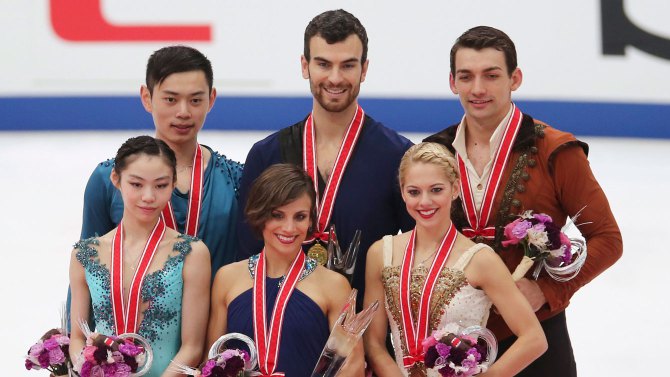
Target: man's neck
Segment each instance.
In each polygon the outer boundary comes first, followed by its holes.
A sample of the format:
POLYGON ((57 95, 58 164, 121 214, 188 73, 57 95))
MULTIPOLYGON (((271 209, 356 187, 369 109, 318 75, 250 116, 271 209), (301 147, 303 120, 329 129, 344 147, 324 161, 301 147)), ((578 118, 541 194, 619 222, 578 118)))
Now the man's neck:
POLYGON ((185 166, 190 166, 193 164, 193 160, 198 143, 196 139, 191 142, 180 144, 175 144, 164 140, 173 151, 175 154, 177 165, 178 167, 185 166))
POLYGON ((490 144, 490 140, 492 136, 499 124, 502 119, 494 123, 483 124, 470 119, 466 115, 465 122, 465 134, 466 146, 478 145, 479 146, 487 146, 490 144))
POLYGON ((356 112, 357 105, 355 102, 342 112, 331 112, 324 109, 321 106, 315 105, 313 109, 312 116, 317 142, 322 141, 337 142, 341 141, 356 112))

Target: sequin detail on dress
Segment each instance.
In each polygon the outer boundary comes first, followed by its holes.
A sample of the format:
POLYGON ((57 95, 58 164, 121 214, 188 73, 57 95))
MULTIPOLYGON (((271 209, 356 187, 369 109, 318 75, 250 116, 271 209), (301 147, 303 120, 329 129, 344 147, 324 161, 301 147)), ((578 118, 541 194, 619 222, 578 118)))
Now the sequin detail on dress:
MULTIPOLYGON (((308 276, 315 270, 319 263, 314 259, 307 256, 304 263, 304 269, 298 281, 301 281, 308 276)), ((248 261, 248 267, 252 280, 253 280, 255 276, 256 266, 260 256, 260 254, 249 256, 248 261)), ((284 280, 284 275, 278 280, 278 285, 280 288, 284 280)))

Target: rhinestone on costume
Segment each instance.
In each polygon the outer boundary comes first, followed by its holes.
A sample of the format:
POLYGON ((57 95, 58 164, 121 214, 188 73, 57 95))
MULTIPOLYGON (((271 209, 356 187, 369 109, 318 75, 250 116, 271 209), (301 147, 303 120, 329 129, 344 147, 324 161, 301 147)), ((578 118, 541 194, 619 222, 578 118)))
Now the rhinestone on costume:
POLYGON ((516 186, 516 190, 520 193, 526 192, 525 191, 526 189, 524 185, 523 184, 519 184, 516 186))
POLYGON ((517 199, 513 199, 512 201, 512 205, 517 208, 521 206, 521 202, 517 199))

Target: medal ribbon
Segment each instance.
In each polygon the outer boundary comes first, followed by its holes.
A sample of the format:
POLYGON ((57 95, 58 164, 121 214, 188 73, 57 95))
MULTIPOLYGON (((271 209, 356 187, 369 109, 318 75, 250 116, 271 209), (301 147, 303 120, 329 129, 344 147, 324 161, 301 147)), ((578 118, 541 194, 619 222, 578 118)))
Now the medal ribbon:
POLYGON ((158 221, 153 230, 147 242, 140 258, 139 264, 131 281, 130 290, 128 300, 128 306, 126 309, 123 297, 123 226, 120 222, 112 242, 112 258, 111 269, 112 285, 111 290, 113 314, 117 335, 128 333, 136 333, 138 328, 137 319, 141 298, 141 287, 154 255, 165 233, 166 228, 163 219, 159 217, 158 221))
POLYGON ((401 275, 399 284, 400 306, 404 333, 408 354, 403 357, 403 364, 406 369, 418 362, 423 362, 424 355, 421 343, 428 335, 429 325, 430 304, 433 291, 439 275, 451 252, 457 236, 457 232, 454 226, 450 224, 430 268, 421 292, 421 297, 416 327, 414 323, 410 294, 411 272, 414 262, 416 229, 413 230, 406 248, 401 268, 401 275))
POLYGON ((460 155, 456 153, 457 161, 460 174, 460 184, 462 201, 462 205, 469 223, 470 227, 463 228, 462 233, 469 238, 473 238, 480 235, 486 239, 494 239, 495 235, 495 227, 491 226, 487 227, 496 194, 500 184, 505 167, 511 153, 513 144, 521 124, 522 120, 522 113, 513 103, 512 115, 506 125, 500 146, 496 152, 492 170, 485 187, 484 196, 480 210, 481 211, 477 211, 470 181, 470 175, 464 161, 460 155))
POLYGON ((315 137, 312 114, 310 114, 305 123, 305 128, 303 136, 303 166, 305 170, 313 180, 316 196, 316 205, 318 209, 318 217, 317 228, 314 233, 305 243, 310 243, 316 238, 327 241, 328 237, 327 228, 331 217, 335 199, 346 167, 352 154, 354 147, 362 129, 364 118, 364 110, 358 105, 356 111, 351 123, 347 129, 341 146, 334 164, 333 170, 326 185, 324 193, 324 198, 320 199, 318 184, 317 159, 315 141, 315 137))
MULTIPOLYGON (((188 212, 186 218, 185 230, 184 233, 193 237, 197 236, 203 192, 204 176, 204 167, 202 154, 202 148, 198 143, 194 157, 189 196, 188 212)), ((167 226, 178 231, 175 217, 170 200, 161 213, 167 226)))
POLYGON ((253 290, 253 309, 254 335, 258 354, 261 376, 268 377, 284 376, 284 372, 274 372, 277 364, 285 309, 287 304, 304 269, 305 253, 299 251, 282 284, 275 301, 270 324, 269 333, 267 327, 265 249, 263 249, 256 265, 253 290))

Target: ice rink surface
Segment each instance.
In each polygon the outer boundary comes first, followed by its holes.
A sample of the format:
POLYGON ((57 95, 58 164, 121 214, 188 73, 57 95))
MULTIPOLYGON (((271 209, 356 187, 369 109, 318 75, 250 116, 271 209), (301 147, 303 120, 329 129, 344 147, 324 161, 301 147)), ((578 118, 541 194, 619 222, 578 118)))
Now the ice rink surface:
MULTIPOLYGON (((670 140, 595 138, 580 138, 590 144, 590 162, 596 176, 607 195, 622 232, 624 241, 624 255, 616 264, 577 293, 566 313, 580 376, 648 376, 664 374, 664 339, 670 339, 670 325, 666 322, 670 306, 666 289, 670 288, 670 251, 668 247, 669 229, 663 219, 670 211, 667 195, 670 187, 670 140)), ((151 132, 146 130, 137 132, 0 132, 0 181, 2 186, 0 226, 3 236, 0 288, 3 306, 0 312, 0 363, 3 376, 47 375, 46 371, 26 372, 23 366, 23 357, 29 348, 47 329, 58 326, 58 308, 66 296, 71 248, 80 234, 83 191, 87 180, 96 164, 113 156, 120 145, 128 137, 151 132)), ((269 133, 265 132, 228 132, 201 131, 200 141, 233 159, 244 161, 247 152, 253 143, 269 133)), ((405 134, 416 143, 426 135, 405 134)))

